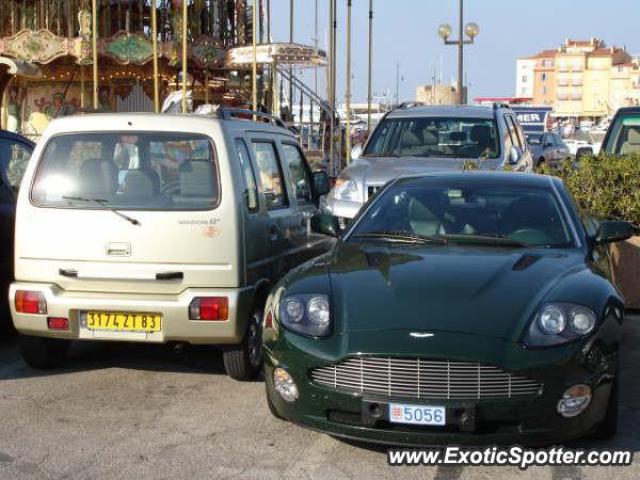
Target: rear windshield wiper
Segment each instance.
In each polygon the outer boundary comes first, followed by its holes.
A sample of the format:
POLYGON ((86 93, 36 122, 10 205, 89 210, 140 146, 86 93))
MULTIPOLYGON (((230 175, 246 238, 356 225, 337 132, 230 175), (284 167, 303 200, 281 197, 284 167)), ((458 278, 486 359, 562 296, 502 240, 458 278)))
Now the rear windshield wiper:
POLYGON ((447 241, 446 238, 438 236, 427 236, 419 235, 409 232, 381 231, 379 232, 373 232, 357 233, 353 235, 353 238, 362 238, 377 239, 387 241, 420 244, 431 244, 446 245, 447 241))
POLYGON ((77 201, 89 203, 95 205, 101 209, 110 211, 121 218, 136 226, 140 226, 140 222, 136 219, 125 214, 117 210, 117 209, 106 204, 108 201, 104 199, 92 198, 93 197, 71 196, 63 196, 62 198, 69 201, 77 201))
POLYGON ((474 243, 486 245, 492 245, 504 247, 523 248, 533 247, 532 245, 517 241, 504 236, 482 235, 468 235, 460 234, 462 235, 448 234, 443 237, 452 241, 460 241, 470 243, 474 243))

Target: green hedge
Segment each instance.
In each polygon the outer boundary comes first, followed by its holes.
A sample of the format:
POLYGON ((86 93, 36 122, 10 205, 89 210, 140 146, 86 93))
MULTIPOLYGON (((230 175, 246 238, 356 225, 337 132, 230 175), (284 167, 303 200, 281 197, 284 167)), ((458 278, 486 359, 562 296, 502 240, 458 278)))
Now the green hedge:
POLYGON ((565 162, 560 169, 550 169, 544 166, 541 173, 560 176, 582 210, 600 218, 609 218, 622 219, 640 226, 640 154, 618 156, 608 155, 602 155, 595 157, 583 157, 576 169, 570 161, 565 162))

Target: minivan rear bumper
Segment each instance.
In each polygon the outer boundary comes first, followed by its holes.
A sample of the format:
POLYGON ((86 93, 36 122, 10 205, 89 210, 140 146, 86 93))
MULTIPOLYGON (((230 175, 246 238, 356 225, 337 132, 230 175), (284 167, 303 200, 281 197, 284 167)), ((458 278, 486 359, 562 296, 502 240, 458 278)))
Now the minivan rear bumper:
POLYGON ((234 345, 241 343, 249 316, 254 294, 254 288, 236 289, 187 289, 178 295, 156 294, 83 292, 62 290, 55 285, 49 284, 22 282, 15 282, 10 287, 9 298, 14 326, 20 333, 28 335, 82 340, 133 341, 154 343, 185 342, 193 344, 234 345), (88 311, 135 313, 158 313, 162 315, 162 324, 161 331, 152 333, 110 332, 95 332, 81 326, 81 314, 88 311), (195 297, 227 297, 229 308, 228 321, 194 321, 189 319, 189 306, 195 297), (44 295, 47 305, 46 315, 17 313, 15 309, 15 294, 17 290, 40 292, 44 295), (69 329, 64 331, 48 329, 47 317, 63 317, 69 319, 69 329))

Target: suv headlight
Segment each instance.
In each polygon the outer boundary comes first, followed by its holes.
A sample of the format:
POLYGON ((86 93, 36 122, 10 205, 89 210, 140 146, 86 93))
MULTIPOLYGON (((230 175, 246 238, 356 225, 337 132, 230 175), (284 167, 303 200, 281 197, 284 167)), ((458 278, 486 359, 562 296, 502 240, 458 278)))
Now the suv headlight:
POLYGON ((550 303, 543 306, 539 310, 530 324, 524 339, 525 344, 529 346, 549 346, 562 344, 578 338, 586 336, 594 331, 597 321, 595 313, 588 308, 578 305, 563 303, 550 303))
POLYGON ((280 301, 278 312, 279 320, 285 328, 291 331, 302 335, 314 337, 325 337, 329 335, 331 330, 330 305, 328 295, 312 294, 306 294, 304 295, 292 295, 286 296, 280 301))
POLYGON ((356 202, 360 200, 359 195, 359 191, 357 186, 354 180, 347 176, 340 176, 336 181, 333 192, 333 196, 335 199, 356 202))

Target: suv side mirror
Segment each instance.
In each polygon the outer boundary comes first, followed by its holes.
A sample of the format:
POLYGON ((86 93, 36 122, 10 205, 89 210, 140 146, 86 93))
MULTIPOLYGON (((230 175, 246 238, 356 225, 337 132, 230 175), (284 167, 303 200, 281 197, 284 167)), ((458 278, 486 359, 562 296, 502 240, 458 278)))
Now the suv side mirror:
POLYGON ((508 160, 509 164, 513 165, 517 164, 522 157, 523 152, 520 148, 515 145, 511 147, 508 160))
POLYGON ((584 157, 593 156, 594 155, 593 148, 591 147, 581 147, 577 149, 575 157, 576 161, 578 161, 582 158, 584 157))
POLYGON ((313 194, 315 198, 325 195, 329 193, 331 189, 331 185, 329 176, 324 171, 320 171, 312 173, 312 188, 313 194))
POLYGON ((313 217, 311 219, 311 227, 312 231, 333 237, 338 237, 340 230, 338 219, 329 212, 323 211, 318 213, 313 217))
POLYGON ((623 221, 602 221, 593 239, 594 244, 600 245, 622 241, 626 240, 635 235, 636 231, 635 227, 631 223, 623 221))

